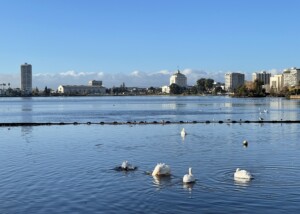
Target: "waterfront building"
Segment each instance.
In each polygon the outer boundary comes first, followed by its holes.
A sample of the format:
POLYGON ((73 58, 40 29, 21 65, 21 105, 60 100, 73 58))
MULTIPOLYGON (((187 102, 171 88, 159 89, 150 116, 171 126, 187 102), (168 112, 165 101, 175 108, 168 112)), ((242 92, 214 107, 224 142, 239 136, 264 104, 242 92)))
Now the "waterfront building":
POLYGON ((187 87, 187 77, 178 70, 177 73, 173 74, 170 78, 170 85, 172 84, 176 84, 181 87, 187 87))
POLYGON ((102 86, 102 81, 92 80, 88 82, 88 85, 91 86, 102 86))
POLYGON ((106 88, 102 86, 102 81, 97 81, 93 80, 94 81, 89 81, 88 85, 60 85, 58 88, 58 93, 68 95, 102 95, 106 93, 106 88), (101 84, 99 83, 101 82, 101 84))
POLYGON ((245 75, 241 73, 226 73, 225 76, 225 90, 227 90, 229 92, 234 92, 234 90, 241 86, 245 83, 245 75))
POLYGON ((252 74, 252 80, 253 82, 257 79, 263 82, 263 85, 269 85, 270 83, 270 81, 271 73, 267 73, 266 71, 260 71, 262 72, 257 72, 252 74))
POLYGON ((170 92, 170 87, 168 86, 162 86, 162 93, 164 93, 169 94, 170 92))
POLYGON ((181 87, 187 88, 187 77, 178 70, 176 73, 175 73, 170 77, 170 85, 169 85, 168 86, 166 85, 167 86, 162 86, 162 93, 164 93, 169 94, 170 92, 170 86, 171 84, 176 84, 181 87))
POLYGON ((270 91, 272 88, 274 92, 280 92, 282 89, 284 85, 283 82, 284 82, 283 79, 283 74, 278 74, 280 75, 275 75, 270 78, 270 91))
POLYGON ((28 96, 31 95, 32 91, 32 65, 26 63, 21 65, 21 89, 22 95, 28 96))
POLYGON ((293 67, 289 69, 285 69, 283 73, 283 85, 288 87, 293 86, 298 86, 300 82, 299 83, 300 79, 300 69, 293 67))

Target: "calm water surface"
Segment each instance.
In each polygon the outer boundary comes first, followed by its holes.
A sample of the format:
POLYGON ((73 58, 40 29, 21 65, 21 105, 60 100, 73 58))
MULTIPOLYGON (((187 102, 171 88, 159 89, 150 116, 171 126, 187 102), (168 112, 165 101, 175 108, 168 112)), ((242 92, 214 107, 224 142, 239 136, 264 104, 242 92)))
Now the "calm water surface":
POLYGON ((183 96, 179 97, 171 96, 146 96, 144 97, 68 97, 28 98, 0 98, 0 117, 2 122, 102 122, 100 121, 109 122, 116 121, 120 122, 133 121, 155 121, 162 120, 177 121, 196 120, 200 121, 211 120, 224 120, 228 119, 237 120, 257 120, 260 116, 267 120, 300 120, 300 100, 288 100, 284 98, 254 98, 244 99, 225 97, 215 97, 183 96), (264 114, 264 109, 268 110, 268 114, 264 114))
MULTIPOLYGON (((102 125, 57 126, 0 128, 0 213, 218 213, 295 213, 300 211, 300 163, 299 124, 173 124, 171 125, 124 125, 120 126, 102 125), (158 162, 165 162, 171 166, 172 174, 170 178, 157 179, 148 174, 158 162), (246 184, 233 181, 233 173, 237 167, 249 170, 255 178, 246 184), (135 172, 120 172, 112 169, 121 164, 124 159, 139 167, 135 172), (187 173, 189 167, 193 167, 193 173, 197 180, 194 185, 183 185, 182 176, 187 173), (182 128, 186 129, 188 134, 184 139, 179 135, 182 128), (248 139, 249 145, 246 149, 242 144, 243 139, 248 139)), ((175 120, 200 120, 212 117, 226 119, 249 119, 260 116, 267 118, 299 119, 299 102, 280 99, 260 99, 238 100, 227 98, 171 97, 137 98, 116 98, 105 97, 101 98, 82 98, 18 99, 1 99, 1 121, 25 121, 41 122, 66 121, 98 121, 157 120, 162 119, 175 120), (268 109, 268 113, 259 114, 262 109, 268 109)))

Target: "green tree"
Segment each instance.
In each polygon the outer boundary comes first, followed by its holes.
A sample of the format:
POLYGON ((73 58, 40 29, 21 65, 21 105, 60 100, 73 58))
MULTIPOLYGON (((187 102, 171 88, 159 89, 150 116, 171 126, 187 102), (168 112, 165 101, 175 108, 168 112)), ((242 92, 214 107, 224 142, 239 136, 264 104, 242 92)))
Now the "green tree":
POLYGON ((255 96, 262 96, 266 94, 263 92, 263 88, 262 87, 264 83, 261 81, 257 79, 253 82, 254 97, 255 96))
POLYGON ((201 93, 205 91, 205 87, 206 79, 204 78, 199 79, 197 80, 197 84, 198 92, 201 93))
POLYGON ((173 94, 181 94, 182 92, 182 88, 178 85, 173 83, 173 84, 170 85, 170 93, 173 94))
POLYGON ((212 89, 213 87, 214 80, 209 78, 207 79, 205 79, 205 90, 207 91, 212 89))

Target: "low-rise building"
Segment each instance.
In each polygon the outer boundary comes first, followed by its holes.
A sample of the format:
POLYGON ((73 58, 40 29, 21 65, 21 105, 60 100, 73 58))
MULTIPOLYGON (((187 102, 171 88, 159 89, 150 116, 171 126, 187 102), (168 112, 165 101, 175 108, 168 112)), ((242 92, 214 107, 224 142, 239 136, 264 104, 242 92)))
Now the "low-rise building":
POLYGON ((58 92, 59 94, 72 95, 102 95, 106 93, 106 88, 102 86, 102 85, 102 81, 96 81, 96 85, 94 85, 93 84, 95 80, 91 81, 89 81, 89 85, 60 85, 58 88, 58 92), (101 84, 99 84, 100 82, 101 82, 101 84))
POLYGON ((170 92, 170 87, 168 86, 162 86, 162 93, 164 93, 169 94, 170 92))

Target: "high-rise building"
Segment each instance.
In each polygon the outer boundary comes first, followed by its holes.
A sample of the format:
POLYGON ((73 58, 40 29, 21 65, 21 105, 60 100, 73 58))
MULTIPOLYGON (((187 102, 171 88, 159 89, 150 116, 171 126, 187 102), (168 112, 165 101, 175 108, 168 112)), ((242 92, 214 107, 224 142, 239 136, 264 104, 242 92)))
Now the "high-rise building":
POLYGON ((26 64, 21 65, 21 91, 23 95, 31 95, 32 91, 32 66, 30 64, 24 63, 26 64))
POLYGON ((253 82, 257 79, 263 82, 263 85, 269 85, 270 83, 270 81, 271 73, 267 73, 266 71, 261 71, 263 72, 257 72, 252 74, 252 80, 253 82))
POLYGON ((275 93, 276 92, 280 92, 282 90, 283 86, 283 74, 278 74, 280 75, 274 75, 274 76, 270 78, 270 89, 273 89, 275 93))
POLYGON ((232 92, 236 89, 244 84, 245 80, 245 75, 240 73, 226 73, 225 76, 225 90, 232 92))
POLYGON ((175 84, 176 84, 181 87, 187 87, 187 77, 178 70, 177 73, 173 74, 170 78, 170 85, 174 83, 175 84))
POLYGON ((283 74, 283 78, 284 86, 288 86, 286 87, 293 86, 298 86, 300 83, 300 69, 293 67, 294 68, 286 69, 284 70, 283 74))

